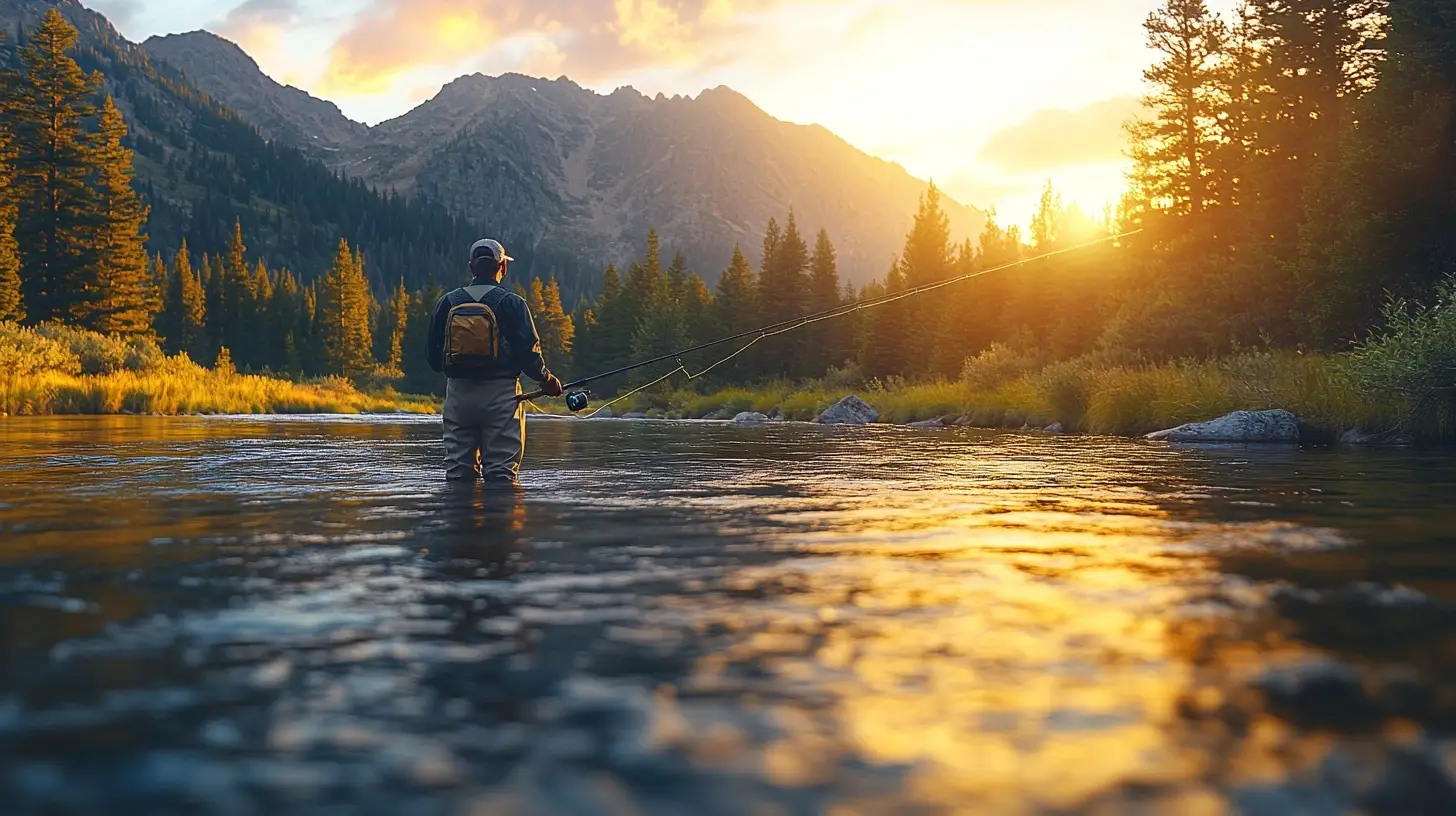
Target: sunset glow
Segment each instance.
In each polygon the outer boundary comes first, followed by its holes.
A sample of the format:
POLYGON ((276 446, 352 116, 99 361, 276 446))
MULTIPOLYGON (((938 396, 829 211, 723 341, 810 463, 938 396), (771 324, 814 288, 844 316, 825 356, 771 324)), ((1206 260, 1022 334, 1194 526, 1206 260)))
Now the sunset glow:
POLYGON ((518 0, 359 0, 333 5, 311 0, 132 4, 111 0, 99 3, 132 38, 204 27, 240 42, 270 75, 335 102, 351 117, 373 124, 402 114, 460 74, 518 72, 551 77, 563 75, 602 93, 628 84, 647 94, 690 95, 724 84, 741 91, 775 117, 798 123, 823 125, 869 153, 900 163, 919 177, 932 178, 959 201, 1000 212, 1003 222, 1026 223, 1044 182, 1050 179, 1067 200, 1094 214, 1116 201, 1126 184, 1121 123, 1135 114, 1148 58, 1139 24, 1155 5, 1147 0, 991 2, 956 0, 847 0, 611 0, 523 3, 518 0))

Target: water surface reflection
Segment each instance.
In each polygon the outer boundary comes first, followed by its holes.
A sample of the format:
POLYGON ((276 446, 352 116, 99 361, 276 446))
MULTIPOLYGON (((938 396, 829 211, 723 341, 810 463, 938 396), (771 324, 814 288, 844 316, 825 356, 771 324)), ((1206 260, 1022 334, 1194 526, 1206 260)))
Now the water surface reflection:
POLYGON ((0 425, 0 791, 23 812, 257 812, 277 807, 423 813, 1064 812, 1445 813, 1456 807, 1452 636, 1456 467, 1443 454, 1156 447, 1120 441, 981 433, 607 421, 534 423, 524 490, 499 492, 441 482, 435 424, 425 419, 12 419, 0 425))

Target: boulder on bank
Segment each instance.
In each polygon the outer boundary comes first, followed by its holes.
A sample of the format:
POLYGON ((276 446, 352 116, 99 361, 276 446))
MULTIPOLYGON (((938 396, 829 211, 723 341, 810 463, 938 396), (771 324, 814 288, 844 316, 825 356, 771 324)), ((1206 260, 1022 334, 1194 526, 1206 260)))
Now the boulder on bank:
POLYGON ((603 418, 607 419, 614 418, 615 414, 611 407, 605 406, 587 415, 590 418, 603 418))
POLYGON ((1341 445, 1358 446, 1410 446, 1414 444, 1414 438, 1397 430, 1393 430, 1379 433, 1371 433, 1359 428, 1352 428, 1341 435, 1339 441, 1341 445))
POLYGON ((947 427, 941 416, 933 419, 908 423, 905 427, 915 429, 938 429, 947 427))
POLYGON ((1148 434, 1146 438, 1155 441, 1188 442, 1257 443, 1299 443, 1300 437, 1298 417, 1288 411, 1278 409, 1266 411, 1237 411, 1208 422, 1187 424, 1179 427, 1148 434))
POLYGON ((1066 433, 1065 426, 1060 421, 1046 427, 1043 432, 1054 435, 1061 435, 1066 433))
POLYGON ((769 421, 769 416, 758 412, 743 412, 736 415, 732 420, 738 424, 758 424, 769 421))
POLYGON ((736 416, 735 412, 727 408, 721 408, 708 413, 700 418, 704 420, 731 420, 736 416))
POLYGON ((818 422, 822 424, 862 425, 875 423, 880 417, 879 412, 855 395, 849 395, 834 405, 825 410, 818 418, 818 422))
POLYGON ((769 421, 773 421, 778 422, 787 421, 787 416, 777 409, 775 409, 768 417, 769 421))

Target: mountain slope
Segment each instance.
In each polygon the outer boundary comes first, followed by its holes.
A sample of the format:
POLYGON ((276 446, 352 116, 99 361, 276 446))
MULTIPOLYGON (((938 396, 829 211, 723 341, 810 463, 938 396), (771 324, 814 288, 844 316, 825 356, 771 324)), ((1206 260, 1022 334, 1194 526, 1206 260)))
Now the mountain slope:
POLYGON ((187 35, 171 35, 149 38, 142 45, 149 53, 174 65, 185 66, 188 77, 200 90, 222 101, 259 129, 263 135, 310 152, 334 150, 368 136, 368 127, 345 117, 335 104, 316 98, 295 87, 281 85, 262 72, 254 60, 232 42, 207 32, 195 32, 187 35), (227 93, 225 99, 219 95, 220 91, 227 93))
MULTIPOLYGON (((126 116, 136 154, 137 185, 151 206, 149 249, 168 253, 186 239, 194 253, 220 253, 225 249, 235 220, 241 222, 251 255, 266 258, 272 267, 289 267, 306 282, 327 271, 341 236, 364 251, 371 277, 381 291, 402 277, 412 289, 432 281, 456 284, 464 273, 464 252, 485 229, 422 197, 407 199, 373 192, 358 179, 346 179, 292 147, 266 141, 248 122, 195 88, 179 70, 122 37, 103 16, 71 0, 0 0, 0 25, 9 35, 0 49, 0 65, 15 65, 18 30, 33 30, 50 7, 55 6, 80 30, 80 45, 74 56, 85 70, 100 70, 105 76, 105 91, 113 95, 126 116)), ((515 251, 525 274, 559 275, 565 292, 574 297, 595 283, 600 270, 560 253, 544 259, 526 249, 515 251)))
MULTIPOLYGON (((335 167, 369 184, 407 194, 422 193, 528 247, 621 262, 634 256, 648 227, 658 228, 668 249, 683 249, 695 267, 710 278, 727 263, 736 242, 754 256, 766 222, 793 207, 803 230, 828 229, 839 250, 842 272, 859 283, 882 275, 902 243, 925 185, 898 166, 866 155, 821 127, 793 125, 774 119, 737 92, 720 87, 697 96, 650 99, 627 87, 603 96, 563 78, 553 81, 510 74, 499 77, 465 76, 444 87, 438 95, 403 116, 371 128, 361 140, 341 142, 330 158, 335 167)), ((169 38, 165 49, 189 75, 209 75, 208 91, 239 110, 265 106, 256 97, 259 80, 211 70, 224 49, 213 35, 198 33, 169 38)), ((957 237, 975 237, 984 223, 984 214, 946 199, 946 209, 957 237)), ((306 123, 295 118, 293 132, 306 123)))

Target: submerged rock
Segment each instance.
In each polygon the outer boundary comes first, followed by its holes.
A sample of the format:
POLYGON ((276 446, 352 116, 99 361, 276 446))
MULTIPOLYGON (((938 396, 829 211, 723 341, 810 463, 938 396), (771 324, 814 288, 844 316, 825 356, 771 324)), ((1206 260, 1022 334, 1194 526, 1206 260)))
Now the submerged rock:
POLYGON ((1371 433, 1359 428, 1353 428, 1346 431, 1340 438, 1340 444, 1354 446, 1410 446, 1414 444, 1414 438, 1397 430, 1375 433, 1371 433))
POLYGON ((733 419, 734 422, 740 424, 758 424, 769 421, 769 417, 759 412, 743 412, 736 415, 733 419))
POLYGON ((1274 443, 1297 443, 1300 439, 1298 418, 1290 412, 1278 409, 1266 411, 1237 411, 1208 422, 1188 424, 1175 428, 1148 434, 1146 438, 1153 441, 1194 442, 1274 443))
POLYGON ((818 418, 818 422, 822 424, 834 424, 861 425, 875 423, 879 418, 879 412, 857 396, 849 395, 838 403, 825 410, 818 418))
POLYGON ((1065 427, 1060 421, 1046 427, 1044 431, 1049 434, 1059 435, 1067 433, 1065 427))
POLYGON ((946 427, 943 418, 938 417, 933 419, 915 422, 907 423, 906 428, 923 429, 937 429, 946 427))

